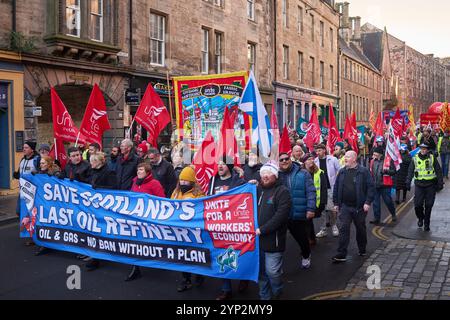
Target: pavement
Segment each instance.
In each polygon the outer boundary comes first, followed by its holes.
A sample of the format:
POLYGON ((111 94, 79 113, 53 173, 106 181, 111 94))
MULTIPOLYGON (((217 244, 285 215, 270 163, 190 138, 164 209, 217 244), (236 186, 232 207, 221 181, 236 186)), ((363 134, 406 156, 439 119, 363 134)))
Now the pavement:
POLYGON ((444 190, 437 194, 431 217, 431 232, 424 232, 422 228, 418 228, 413 203, 409 204, 407 213, 402 218, 399 223, 392 228, 383 245, 372 253, 348 283, 346 288, 340 296, 341 299, 369 299, 396 300, 400 299, 429 300, 450 300, 450 272, 449 268, 450 252, 450 185, 447 185, 444 190), (380 270, 380 286, 375 289, 367 289, 375 284, 372 277, 374 267, 380 270))
POLYGON ((17 195, 13 195, 11 196, 0 196, 0 225, 3 225, 8 224, 12 222, 18 221, 18 218, 14 211, 16 211, 17 195))

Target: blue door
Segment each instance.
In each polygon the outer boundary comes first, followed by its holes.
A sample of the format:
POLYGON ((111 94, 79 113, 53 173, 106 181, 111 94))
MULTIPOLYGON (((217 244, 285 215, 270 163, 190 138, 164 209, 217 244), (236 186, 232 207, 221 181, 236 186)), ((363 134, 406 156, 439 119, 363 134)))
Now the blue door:
POLYGON ((9 93, 9 84, 0 82, 0 151, 0 189, 10 189, 10 156, 9 139, 10 141, 9 132, 8 114, 9 104, 8 97, 9 93))

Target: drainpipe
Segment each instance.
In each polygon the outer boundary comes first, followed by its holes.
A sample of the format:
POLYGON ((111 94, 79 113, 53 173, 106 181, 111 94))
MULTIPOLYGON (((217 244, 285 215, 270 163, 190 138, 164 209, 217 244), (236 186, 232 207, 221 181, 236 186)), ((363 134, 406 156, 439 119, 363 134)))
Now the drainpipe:
POLYGON ((130 0, 129 3, 129 9, 130 7, 129 16, 129 28, 130 34, 129 53, 129 64, 132 65, 133 65, 133 0, 130 0))

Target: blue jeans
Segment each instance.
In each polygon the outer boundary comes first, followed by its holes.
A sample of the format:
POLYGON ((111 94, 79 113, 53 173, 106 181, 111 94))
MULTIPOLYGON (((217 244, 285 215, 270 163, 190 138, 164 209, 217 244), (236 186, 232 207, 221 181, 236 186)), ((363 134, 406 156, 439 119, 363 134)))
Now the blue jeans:
POLYGON ((381 218, 381 199, 379 198, 383 198, 383 200, 392 216, 392 217, 396 217, 395 206, 393 200, 391 196, 391 189, 389 188, 375 188, 374 198, 373 205, 373 211, 375 220, 380 220, 381 218))
POLYGON ((449 164, 450 154, 441 154, 441 160, 442 166, 443 176, 446 177, 448 176, 449 168, 449 164))
POLYGON ((281 295, 283 287, 282 274, 283 252, 278 252, 272 253, 260 251, 260 256, 259 290, 260 300, 270 300, 273 296, 277 297, 281 295))

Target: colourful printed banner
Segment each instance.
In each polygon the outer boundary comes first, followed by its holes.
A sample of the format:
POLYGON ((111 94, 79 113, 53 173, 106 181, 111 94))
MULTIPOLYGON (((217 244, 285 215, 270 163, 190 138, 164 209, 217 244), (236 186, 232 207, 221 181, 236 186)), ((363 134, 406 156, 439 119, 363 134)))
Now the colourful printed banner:
MULTIPOLYGON (((239 72, 235 73, 205 76, 183 77, 173 77, 175 90, 176 108, 177 124, 180 131, 180 139, 186 139, 197 149, 200 145, 207 132, 210 130, 215 141, 219 141, 220 127, 222 122, 225 107, 231 108, 238 105, 247 81, 248 76, 248 72, 239 72)), ((245 142, 245 132, 236 124, 236 140, 245 142)), ((239 123, 243 124, 243 116, 239 115, 239 123)))
POLYGON ((25 175, 21 180, 21 237, 32 237, 37 245, 58 250, 73 252, 95 258, 134 265, 200 274, 213 277, 257 281, 259 269, 259 242, 255 235, 257 227, 256 186, 249 184, 227 191, 221 195, 181 201, 154 197, 146 194, 124 191, 92 189, 89 185, 59 179, 45 175, 25 175))

